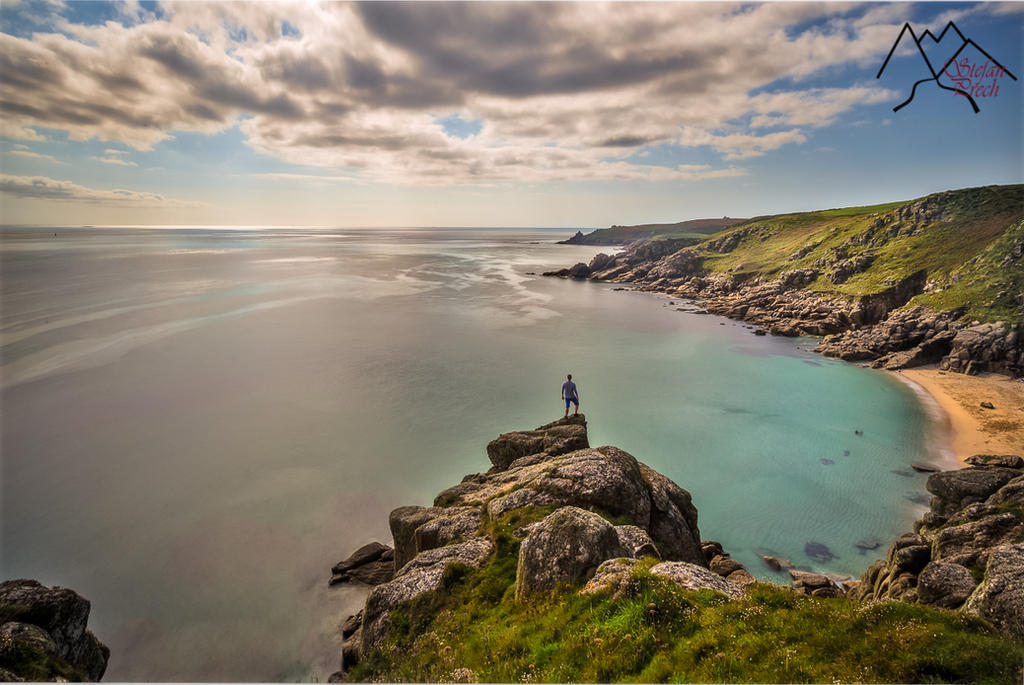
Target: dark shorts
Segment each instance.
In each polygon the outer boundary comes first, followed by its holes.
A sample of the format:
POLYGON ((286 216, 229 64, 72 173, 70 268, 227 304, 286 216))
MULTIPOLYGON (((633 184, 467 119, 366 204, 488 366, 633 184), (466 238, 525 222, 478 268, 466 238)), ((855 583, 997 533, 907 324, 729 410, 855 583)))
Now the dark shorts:
POLYGON ((570 405, 570 403, 574 403, 578 408, 579 404, 578 398, 574 397, 568 397, 566 398, 565 399, 565 405, 566 409, 568 409, 570 405))

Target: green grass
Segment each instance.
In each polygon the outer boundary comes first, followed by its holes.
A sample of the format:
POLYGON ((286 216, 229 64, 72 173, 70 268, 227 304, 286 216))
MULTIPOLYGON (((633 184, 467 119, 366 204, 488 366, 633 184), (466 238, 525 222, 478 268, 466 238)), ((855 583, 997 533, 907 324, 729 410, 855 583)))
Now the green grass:
POLYGON ((842 216, 853 216, 879 212, 884 212, 900 206, 905 203, 901 201, 868 206, 853 207, 824 210, 816 212, 821 215, 835 217, 842 216))
POLYGON ((729 274, 731 278, 741 280, 777 278, 783 272, 798 268, 817 268, 823 274, 808 288, 823 295, 849 299, 879 293, 922 269, 932 285, 929 292, 918 295, 910 304, 924 304, 939 310, 965 309, 970 319, 1024 324, 1024 308, 1013 298, 1024 289, 1024 266, 1020 261, 1003 264, 1003 260, 1016 241, 1024 240, 1024 185, 973 188, 938 194, 934 198, 943 214, 939 220, 920 224, 898 217, 900 208, 915 201, 762 217, 708 236, 709 241, 752 226, 766 227, 771 234, 766 238, 756 234, 744 237, 733 251, 724 254, 697 246, 709 271, 729 274), (876 258, 869 268, 837 285, 828 279, 830 267, 819 263, 830 258, 836 248, 846 249, 847 255, 870 254, 876 258), (913 234, 889 235, 888 228, 897 224, 913 234), (813 246, 801 258, 791 259, 803 246, 813 246), (888 219, 887 226, 875 227, 875 222, 888 219))
POLYGON ((720 218, 722 219, 700 219, 667 224, 650 224, 627 226, 612 226, 606 229, 598 229, 586 235, 586 244, 623 244, 642 239, 690 239, 695 243, 705 238, 707 235, 747 221, 746 219, 720 218))
POLYGON ((730 601, 713 591, 687 592, 648 571, 654 560, 639 564, 620 596, 580 596, 576 588, 562 587, 551 594, 517 602, 513 595, 518 542, 510 532, 540 514, 522 514, 489 528, 498 546, 494 558, 484 569, 453 567, 446 571, 443 590, 417 598, 392 615, 395 632, 381 648, 365 656, 350 674, 349 680, 444 682, 474 680, 482 682, 932 682, 1020 683, 1024 643, 1011 641, 980 620, 957 613, 898 603, 865 606, 844 598, 820 599, 803 596, 769 584, 757 584, 742 600, 730 601))

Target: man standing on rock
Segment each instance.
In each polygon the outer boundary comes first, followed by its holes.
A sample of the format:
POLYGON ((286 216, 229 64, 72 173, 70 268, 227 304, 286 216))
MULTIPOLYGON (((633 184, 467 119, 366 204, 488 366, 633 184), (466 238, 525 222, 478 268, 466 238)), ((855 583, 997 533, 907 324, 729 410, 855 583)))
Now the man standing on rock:
POLYGON ((572 375, 568 373, 567 380, 563 383, 561 391, 562 397, 565 401, 565 417, 567 417, 570 403, 575 404, 575 408, 574 415, 578 415, 579 405, 578 391, 576 385, 572 380, 572 375))

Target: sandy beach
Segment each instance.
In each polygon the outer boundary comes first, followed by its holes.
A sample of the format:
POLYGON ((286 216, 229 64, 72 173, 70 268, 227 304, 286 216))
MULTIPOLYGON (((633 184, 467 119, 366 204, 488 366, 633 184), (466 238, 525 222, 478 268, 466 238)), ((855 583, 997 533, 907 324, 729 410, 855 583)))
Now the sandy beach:
POLYGON ((941 371, 932 366, 906 370, 893 375, 920 388, 932 397, 948 418, 950 450, 959 462, 974 454, 1013 454, 1024 455, 1024 384, 1003 375, 987 373, 976 376, 941 371), (983 407, 982 402, 992 403, 993 409, 983 407))

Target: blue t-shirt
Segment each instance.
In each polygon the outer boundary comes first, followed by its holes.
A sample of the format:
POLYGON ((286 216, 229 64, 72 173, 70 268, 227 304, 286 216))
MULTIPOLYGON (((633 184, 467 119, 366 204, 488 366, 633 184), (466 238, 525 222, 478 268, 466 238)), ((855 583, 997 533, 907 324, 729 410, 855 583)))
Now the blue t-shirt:
POLYGON ((576 384, 573 382, 568 380, 562 384, 562 397, 566 399, 578 398, 576 384))

